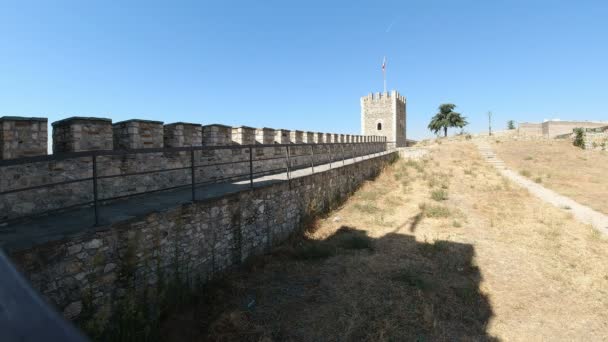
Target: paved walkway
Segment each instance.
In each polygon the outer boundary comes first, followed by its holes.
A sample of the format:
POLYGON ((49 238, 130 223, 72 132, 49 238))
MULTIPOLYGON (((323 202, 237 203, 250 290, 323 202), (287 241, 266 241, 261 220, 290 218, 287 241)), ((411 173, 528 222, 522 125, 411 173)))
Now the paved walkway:
POLYGON ((535 182, 527 178, 522 176, 506 167, 503 161, 497 158, 495 153, 487 142, 483 140, 479 140, 475 142, 482 156, 500 172, 504 176, 521 186, 525 188, 531 193, 541 199, 561 209, 567 210, 571 212, 577 220, 583 223, 592 225, 595 229, 608 236, 608 216, 579 203, 567 197, 550 190, 535 182))
MULTIPOLYGON (((94 212, 92 207, 84 207, 67 211, 55 213, 0 227, 0 248, 8 252, 24 249, 43 243, 61 240, 75 235, 90 233, 100 229, 107 229, 107 226, 122 221, 143 216, 149 213, 166 209, 185 203, 192 202, 191 188, 188 186, 181 189, 141 195, 99 206, 100 222, 100 227, 94 227, 94 212)), ((251 185, 249 180, 230 182, 196 187, 196 201, 202 201, 249 189, 251 185)), ((288 174, 285 172, 253 178, 253 187, 261 187, 274 183, 287 181, 288 177, 292 179, 309 175, 313 172, 311 167, 294 170, 288 174)), ((316 173, 384 155, 391 152, 382 152, 315 166, 313 171, 316 173)))

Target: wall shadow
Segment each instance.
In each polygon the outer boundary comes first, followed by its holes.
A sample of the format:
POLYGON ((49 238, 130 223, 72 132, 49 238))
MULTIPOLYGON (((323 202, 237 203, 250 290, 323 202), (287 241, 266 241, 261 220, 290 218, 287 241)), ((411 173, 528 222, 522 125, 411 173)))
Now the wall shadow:
POLYGON ((474 263, 475 250, 472 245, 449 241, 417 242, 413 236, 393 233, 377 238, 370 238, 364 230, 345 226, 323 241, 298 238, 264 256, 252 258, 240 268, 229 273, 223 278, 206 285, 190 303, 167 315, 161 327, 161 339, 171 341, 285 341, 417 341, 456 340, 497 341, 486 331, 493 314, 488 298, 480 290, 481 273, 474 263))

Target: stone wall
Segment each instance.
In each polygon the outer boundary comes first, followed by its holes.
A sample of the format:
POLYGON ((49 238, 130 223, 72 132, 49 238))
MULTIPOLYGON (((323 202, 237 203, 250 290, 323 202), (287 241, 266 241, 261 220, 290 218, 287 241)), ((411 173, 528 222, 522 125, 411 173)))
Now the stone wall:
POLYGON ((215 277, 224 270, 243 261, 250 256, 261 254, 283 241, 309 218, 352 193, 363 181, 379 173, 383 166, 394 158, 395 152, 385 155, 280 183, 276 183, 211 200, 184 204, 111 225, 97 228, 63 240, 12 253, 12 259, 30 281, 33 286, 70 319, 82 318, 93 321, 101 328, 125 299, 143 298, 146 306, 158 303, 159 289, 165 284, 177 279, 190 287, 198 280, 204 282, 215 277))
POLYGON ((574 128, 597 128, 602 127, 608 125, 608 122, 601 122, 579 121, 548 121, 542 123, 543 136, 549 138, 553 138, 559 135, 570 133, 572 132, 574 128))
POLYGON ((542 123, 519 123, 518 134, 522 136, 535 136, 549 138, 554 138, 572 133, 574 128, 599 128, 608 125, 608 122, 577 121, 546 121, 542 123))
MULTIPOLYGON (((93 201, 93 185, 90 179, 93 174, 92 156, 79 156, 68 159, 43 161, 0 167, 3 175, 0 179, 0 191, 7 191, 72 180, 73 182, 59 186, 37 188, 30 190, 0 195, 0 221, 93 201), (77 179, 88 179, 83 181, 77 179)), ((148 191, 158 190, 191 184, 191 155, 189 151, 175 152, 129 153, 122 155, 100 155, 96 157, 97 167, 99 200, 107 200, 148 191), (134 173, 148 172, 143 175, 134 173)), ((201 185, 245 179, 249 178, 249 148, 245 147, 217 148, 207 150, 198 150, 194 152, 195 170, 195 180, 201 185)), ((311 166, 311 148, 314 148, 314 164, 321 164, 342 159, 343 153, 345 158, 385 150, 384 144, 379 143, 363 149, 355 144, 333 148, 329 145, 289 146, 291 170, 311 166)), ((252 150, 252 163, 254 176, 284 172, 286 165, 286 146, 277 145, 273 147, 257 147, 252 150)))
POLYGON ((0 160, 4 160, 30 156, 47 155, 47 118, 39 118, 13 117, 5 116, 0 118, 0 160))
POLYGON ((591 128, 585 129, 584 139, 585 149, 596 150, 601 150, 605 151, 608 150, 608 125, 603 127, 595 128, 591 128))

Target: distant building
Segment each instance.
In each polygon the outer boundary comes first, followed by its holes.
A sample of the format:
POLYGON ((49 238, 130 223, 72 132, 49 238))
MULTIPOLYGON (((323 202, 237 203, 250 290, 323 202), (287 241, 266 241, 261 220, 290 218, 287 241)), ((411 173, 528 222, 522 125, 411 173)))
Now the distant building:
POLYGON ((596 128, 608 125, 608 122, 588 121, 562 121, 552 120, 550 121, 546 121, 542 123, 519 123, 518 130, 519 135, 534 136, 540 136, 548 138, 553 138, 560 135, 571 133, 574 128, 596 128))
POLYGON ((396 143, 397 147, 406 147, 406 98, 402 96, 396 91, 392 90, 391 94, 387 92, 383 93, 370 94, 361 98, 361 131, 362 135, 372 135, 385 136, 388 142, 396 143))

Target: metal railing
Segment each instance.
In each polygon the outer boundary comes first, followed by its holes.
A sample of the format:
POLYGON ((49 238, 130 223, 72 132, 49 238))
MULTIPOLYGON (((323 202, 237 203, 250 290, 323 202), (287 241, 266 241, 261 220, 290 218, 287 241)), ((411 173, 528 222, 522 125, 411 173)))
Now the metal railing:
MULTIPOLYGON (((90 163, 90 170, 86 171, 87 176, 40 184, 20 188, 0 189, 0 197, 8 195, 43 189, 49 191, 49 196, 53 196, 53 189, 80 183, 92 183, 92 199, 26 214, 0 215, 0 226, 25 219, 80 207, 92 206, 94 213, 94 225, 100 225, 100 206, 106 203, 122 199, 153 193, 190 188, 192 202, 197 200, 197 190, 203 190, 207 185, 240 182, 248 181, 250 188, 254 188, 255 179, 271 175, 285 174, 285 179, 275 179, 275 181, 290 181, 294 170, 310 168, 312 173, 322 165, 328 164, 329 169, 345 164, 346 159, 361 160, 365 157, 374 157, 388 151, 389 142, 363 142, 358 143, 279 144, 239 145, 215 146, 202 146, 171 148, 155 148, 131 150, 109 150, 67 153, 53 155, 30 157, 8 160, 0 160, 0 175, 5 175, 3 168, 45 162, 52 162, 70 160, 79 160, 85 164, 90 163), (101 159, 105 157, 124 158, 130 155, 140 156, 155 154, 162 154, 166 161, 168 154, 177 154, 177 159, 188 160, 188 165, 147 170, 123 172, 112 174, 102 174, 105 170, 101 159), (102 196, 100 181, 158 174, 181 171, 188 175, 183 182, 176 181, 165 186, 155 188, 155 184, 146 185, 151 189, 120 194, 115 191, 105 191, 112 195, 102 196), (232 150, 229 156, 224 156, 213 162, 216 152, 232 150), (266 157, 264 150, 274 151, 271 157, 266 157), (234 169, 242 171, 233 174, 234 169), (207 158, 208 163, 200 162, 207 158), (260 148, 263 152, 258 155, 260 148)), ((132 165, 142 165, 135 161, 132 165)))

